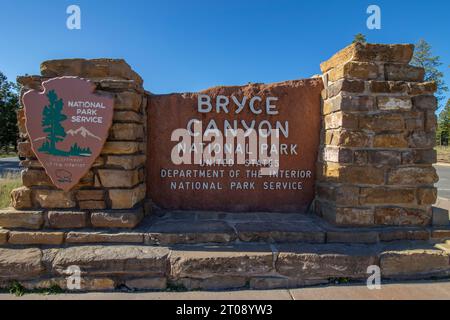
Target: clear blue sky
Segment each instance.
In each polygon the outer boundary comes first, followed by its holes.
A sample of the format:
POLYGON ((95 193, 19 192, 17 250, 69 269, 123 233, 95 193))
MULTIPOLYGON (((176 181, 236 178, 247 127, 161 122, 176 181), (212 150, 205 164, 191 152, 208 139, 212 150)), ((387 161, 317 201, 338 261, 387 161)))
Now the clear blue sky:
POLYGON ((0 54, 0 71, 4 72, 11 81, 20 74, 38 74, 40 62, 44 60, 79 57, 88 58, 106 57, 123 58, 144 78, 146 89, 156 93, 195 91, 218 85, 244 84, 248 82, 271 82, 303 78, 319 73, 319 63, 350 43, 354 34, 361 32, 366 34, 369 42, 384 43, 415 43, 422 37, 432 44, 434 54, 441 56, 446 82, 450 85, 450 23, 448 19, 450 12, 450 0, 408 1, 398 0, 392 1, 332 0, 313 1, 293 0, 163 0, 156 1, 142 0, 39 0, 0 0, 0 27, 2 40, 0 54), (71 4, 80 5, 82 12, 82 30, 72 32, 66 28, 66 7, 71 4), (369 4, 378 4, 382 11, 382 30, 369 31, 366 27, 366 10, 369 4))

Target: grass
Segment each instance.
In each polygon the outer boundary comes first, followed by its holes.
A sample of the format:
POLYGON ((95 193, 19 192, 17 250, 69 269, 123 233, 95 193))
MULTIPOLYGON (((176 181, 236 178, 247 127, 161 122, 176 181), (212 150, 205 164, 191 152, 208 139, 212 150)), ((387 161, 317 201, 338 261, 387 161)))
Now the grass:
POLYGON ((53 285, 49 288, 37 289, 29 290, 23 287, 19 282, 15 281, 14 281, 10 287, 9 286, 8 291, 9 293, 18 297, 24 296, 26 294, 32 294, 51 295, 55 295, 64 293, 64 290, 57 285, 53 285))
POLYGON ((11 147, 9 149, 8 147, 6 151, 4 148, 0 149, 0 158, 4 158, 17 157, 17 152, 13 149, 15 148, 11 147))
POLYGON ((20 177, 18 175, 10 174, 6 174, 8 175, 1 177, 0 175, 0 209, 3 208, 9 207, 11 199, 10 198, 10 194, 12 190, 21 186, 22 185, 20 177))
POLYGON ((438 162, 441 162, 450 163, 450 146, 437 146, 436 148, 437 154, 437 158, 438 162))

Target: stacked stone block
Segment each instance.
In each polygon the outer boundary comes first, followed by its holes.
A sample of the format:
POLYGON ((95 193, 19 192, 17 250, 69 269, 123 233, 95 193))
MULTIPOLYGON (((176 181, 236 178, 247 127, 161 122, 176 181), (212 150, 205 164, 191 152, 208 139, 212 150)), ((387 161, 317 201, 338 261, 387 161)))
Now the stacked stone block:
POLYGON ((13 190, 11 195, 13 207, 18 210, 43 210, 45 218, 41 225, 59 228, 80 228, 88 226, 99 227, 133 227, 142 219, 142 203, 146 194, 145 174, 146 144, 146 96, 141 79, 124 60, 100 59, 91 60, 77 59, 46 61, 41 66, 41 76, 31 76, 19 77, 18 82, 23 86, 21 95, 30 89, 41 90, 41 83, 47 79, 64 76, 76 76, 90 80, 97 85, 97 91, 113 95, 115 100, 113 122, 108 138, 100 155, 90 170, 73 190, 66 192, 55 188, 31 149, 25 126, 25 118, 23 108, 18 113, 20 135, 19 156, 25 159, 21 163, 24 168, 22 175, 23 187, 13 190))
POLYGON ((348 226, 430 226, 432 216, 431 205, 435 203, 437 191, 434 185, 438 179, 432 164, 436 162, 435 144, 436 114, 437 101, 433 94, 436 90, 436 84, 432 82, 424 82, 424 69, 409 65, 414 49, 413 45, 381 45, 356 43, 346 48, 321 65, 325 88, 323 92, 321 147, 319 153, 317 190, 315 204, 315 211, 327 220, 337 225, 348 226))

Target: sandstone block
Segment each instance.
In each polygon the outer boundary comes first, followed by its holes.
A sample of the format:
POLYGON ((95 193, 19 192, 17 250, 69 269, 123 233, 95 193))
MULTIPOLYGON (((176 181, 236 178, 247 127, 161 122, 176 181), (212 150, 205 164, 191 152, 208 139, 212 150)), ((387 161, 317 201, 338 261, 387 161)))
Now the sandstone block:
POLYGON ((107 246, 98 245, 94 246, 81 246, 64 248, 59 250, 51 263, 53 272, 57 274, 65 275, 68 267, 74 265, 79 266, 85 276, 91 276, 108 274, 112 276, 117 275, 123 276, 124 275, 138 277, 145 277, 149 276, 160 277, 165 276, 166 272, 166 264, 169 251, 167 248, 132 245, 123 245, 107 246))
POLYGON ((157 277, 155 278, 144 278, 132 279, 126 280, 125 284, 128 288, 132 289, 141 290, 163 290, 167 288, 167 282, 166 278, 162 277, 157 277))
POLYGON ((387 63, 389 64, 385 64, 385 72, 386 80, 395 81, 404 81, 419 82, 423 81, 425 73, 424 68, 409 65, 401 64, 391 64, 387 63))
POLYGON ((437 127, 437 119, 436 115, 434 111, 427 111, 429 112, 425 112, 424 129, 427 132, 435 132, 435 131, 437 127))
POLYGON ((335 81, 344 78, 363 79, 361 80, 378 79, 378 67, 375 63, 361 62, 352 61, 332 69, 329 73, 329 81, 335 81))
POLYGON ((80 211, 48 211, 48 222, 50 227, 56 229, 63 229, 67 228, 70 229, 79 228, 83 228, 87 226, 87 213, 80 211))
POLYGON ((111 155, 107 157, 106 165, 111 166, 116 166, 126 170, 131 170, 144 165, 146 159, 145 155, 129 155, 117 156, 111 155))
POLYGON ((432 81, 433 82, 427 82, 417 83, 411 82, 413 83, 408 83, 409 89, 409 94, 414 95, 432 95, 437 90, 437 86, 436 82, 432 81))
POLYGON ((374 165, 386 165, 395 166, 401 164, 401 153, 396 151, 385 151, 372 150, 368 151, 368 162, 374 165))
POLYGON ((414 49, 414 45, 391 45, 354 43, 339 52, 327 61, 321 64, 321 69, 324 74, 331 69, 344 64, 350 61, 371 62, 388 62, 405 64, 409 63, 413 55, 414 49))
MULTIPOLYGON (((327 243, 352 243, 371 244, 378 243, 379 239, 378 232, 373 231, 369 232, 349 232, 334 231, 330 232, 327 232, 327 243)), ((373 222, 373 210, 371 216, 373 222)))
POLYGON ((393 230, 389 230, 381 231, 379 235, 380 241, 386 242, 397 241, 428 241, 430 238, 430 233, 426 230, 413 229, 405 228, 393 230))
POLYGON ((6 230, 0 228, 0 245, 3 245, 7 243, 8 241, 8 236, 9 232, 10 231, 6 230))
POLYGON ((76 198, 79 202, 80 201, 97 200, 98 201, 104 200, 105 194, 104 190, 78 190, 76 194, 76 198))
POLYGON ((26 187, 21 187, 11 191, 11 198, 12 202, 11 203, 14 208, 18 210, 25 209, 29 209, 33 208, 32 199, 32 190, 26 187))
POLYGON ((419 148, 430 149, 434 148, 435 144, 436 144, 435 137, 435 133, 433 132, 422 132, 418 131, 413 133, 408 137, 408 141, 409 147, 414 148, 419 148))
POLYGON ((110 200, 111 198, 112 209, 125 209, 132 208, 141 201, 145 198, 146 192, 146 188, 145 184, 142 184, 133 189, 112 189, 108 191, 110 200))
POLYGON ((334 135, 331 138, 330 144, 345 147, 359 147, 361 148, 370 147, 372 142, 372 136, 364 132, 358 131, 354 131, 344 130, 334 135))
POLYGON ((378 96, 377 101, 378 109, 382 111, 406 111, 411 110, 412 106, 412 103, 411 98, 407 97, 385 96, 378 96))
POLYGON ((277 247, 279 253, 276 265, 277 272, 284 276, 295 277, 301 279, 321 279, 340 278, 363 279, 367 279, 367 267, 371 265, 378 265, 378 259, 375 253, 365 247, 357 245, 335 245, 331 244, 321 246, 320 248, 308 245, 300 246, 298 245, 294 246, 284 245, 277 247))
POLYGON ((30 141, 29 143, 28 141, 25 142, 19 142, 17 148, 18 146, 18 153, 19 157, 28 158, 36 158, 36 156, 32 150, 30 141))
POLYGON ((140 114, 136 112, 132 111, 115 111, 113 117, 113 122, 124 122, 143 123, 143 116, 140 114))
POLYGON ((4 279, 8 280, 13 279, 17 280, 34 279, 43 273, 45 269, 41 261, 42 257, 42 250, 35 248, 30 249, 0 249, 0 279, 4 279))
POLYGON ((412 100, 414 107, 421 110, 426 110, 435 111, 437 108, 437 99, 435 96, 431 95, 421 95, 419 96, 413 97, 412 100))
POLYGON ((186 278, 178 279, 173 283, 176 285, 180 285, 185 288, 189 290, 224 290, 237 289, 245 287, 247 283, 247 279, 245 277, 237 276, 216 276, 212 277, 203 279, 193 278, 186 278))
POLYGON ((359 129, 369 130, 377 132, 382 131, 400 131, 404 130, 405 126, 403 118, 400 114, 378 114, 374 115, 361 116, 359 119, 359 129))
POLYGON ((378 148, 404 148, 408 147, 408 142, 403 133, 398 133, 400 134, 378 134, 374 136, 373 141, 373 147, 378 148))
POLYGON ((357 129, 358 127, 358 116, 353 114, 349 114, 341 112, 335 112, 325 116, 325 129, 335 129, 340 128, 353 129, 357 129))
POLYGON ((36 229, 40 229, 44 222, 44 216, 42 211, 18 211, 11 208, 9 209, 0 210, 0 226, 7 228, 17 228, 36 229))
POLYGON ((411 204, 415 202, 415 189, 387 188, 361 188, 360 195, 360 202, 362 205, 379 204, 383 205, 388 204, 411 204))
POLYGON ((41 64, 41 72, 42 76, 46 77, 77 76, 87 78, 117 78, 136 81, 139 85, 143 83, 142 79, 139 77, 123 59, 93 59, 89 60, 85 59, 64 59, 62 60, 52 60, 46 61, 41 64))
POLYGON ((376 168, 372 166, 343 166, 338 164, 332 163, 327 163, 324 169, 323 177, 330 181, 340 182, 341 183, 364 184, 374 184, 379 185, 384 183, 384 169, 380 168, 376 168))
POLYGON ((121 110, 138 112, 138 113, 142 111, 142 95, 138 93, 129 91, 124 91, 126 92, 117 93, 116 96, 115 103, 115 107, 114 105, 115 110, 121 110))
POLYGON ((142 140, 144 137, 144 132, 143 125, 131 123, 114 123, 110 130, 109 140, 114 140, 131 141, 142 140))
MULTIPOLYGON (((333 222, 338 225, 345 226, 369 226, 373 225, 374 221, 374 214, 373 209, 369 208, 336 208, 336 214, 333 222)), ((332 241, 339 238, 339 235, 332 235, 331 238, 332 240, 330 242, 329 233, 327 233, 327 241, 331 243, 332 242, 340 242, 338 241, 332 241)), ((358 194, 357 194, 352 197, 357 198, 358 194)), ((356 240, 355 243, 359 243, 356 240)))
POLYGON ((134 170, 124 171, 126 170, 119 170, 100 169, 98 172, 102 186, 107 188, 122 187, 132 187, 139 183, 139 178, 138 171, 134 170))
POLYGON ((79 202, 79 206, 81 210, 97 210, 106 209, 106 205, 105 201, 102 200, 98 201, 90 200, 88 201, 81 201, 79 202))
POLYGON ((383 277, 388 278, 410 278, 428 276, 444 273, 449 271, 449 255, 443 252, 444 251, 429 249, 414 249, 412 250, 395 250, 383 252, 380 257, 380 265, 383 277))
POLYGON ((340 92, 357 93, 363 93, 365 89, 365 85, 364 81, 359 80, 355 80, 343 79, 344 80, 339 80, 330 85, 326 88, 327 92, 327 96, 330 98, 335 96, 339 94, 340 92))
POLYGON ((52 182, 44 170, 34 170, 28 169, 22 171, 22 181, 23 185, 27 187, 38 186, 53 186, 52 182))
POLYGON ((436 203, 437 197, 437 188, 431 187, 433 188, 421 188, 417 190, 417 201, 419 205, 431 205, 436 203))
POLYGON ((139 209, 119 211, 100 211, 91 213, 91 222, 94 227, 101 228, 127 228, 131 229, 135 227, 140 223, 143 218, 143 211, 141 207, 139 209))
POLYGON ((192 278, 205 279, 218 276, 242 276, 244 273, 246 276, 267 275, 273 272, 273 259, 271 249, 267 246, 260 246, 258 251, 248 251, 235 247, 229 248, 225 251, 219 250, 204 250, 200 247, 195 251, 173 250, 170 257, 171 263, 171 277, 175 279, 188 278, 192 278))
POLYGON ((395 94, 402 93, 407 93, 409 89, 408 84, 404 82, 396 81, 371 81, 369 82, 370 90, 373 93, 391 93, 395 94))
POLYGON ((327 162, 349 163, 352 163, 353 159, 353 153, 351 149, 349 149, 341 148, 337 147, 328 146, 323 149, 323 160, 327 162))
POLYGON ((64 232, 27 232, 11 231, 9 235, 9 243, 16 245, 61 245, 64 241, 64 232))
POLYGON ((138 142, 134 142, 128 141, 130 142, 120 141, 107 141, 104 146, 102 152, 102 154, 111 154, 115 155, 124 154, 131 154, 138 153, 140 150, 140 145, 138 142))
POLYGON ((74 196, 72 192, 65 192, 61 190, 50 190, 38 189, 33 191, 33 195, 34 199, 42 208, 51 209, 65 209, 73 208, 77 205, 74 200, 74 196))
POLYGON ((422 226, 426 226, 430 224, 431 220, 431 214, 429 211, 417 209, 413 209, 401 207, 381 207, 375 209, 375 224, 378 225, 403 226, 407 225, 422 226))
POLYGON ((428 167, 406 167, 391 169, 388 174, 388 184, 393 185, 402 185, 413 186, 427 184, 433 184, 438 181, 438 177, 434 168, 435 167, 430 166, 428 167))
POLYGON ((142 233, 119 233, 97 232, 75 232, 71 231, 66 236, 66 242, 69 243, 143 243, 144 237, 142 233))

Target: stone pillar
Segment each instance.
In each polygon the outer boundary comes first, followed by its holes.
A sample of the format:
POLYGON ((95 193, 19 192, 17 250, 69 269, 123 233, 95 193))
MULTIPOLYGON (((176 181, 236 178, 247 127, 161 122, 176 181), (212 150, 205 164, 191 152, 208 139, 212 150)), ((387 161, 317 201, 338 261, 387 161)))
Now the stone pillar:
POLYGON ((335 55, 329 60, 321 64, 325 88, 323 93, 321 145, 319 155, 317 190, 315 204, 315 211, 328 221, 340 226, 426 226, 431 224, 431 205, 435 203, 437 191, 434 185, 438 179, 432 164, 436 162, 435 143, 436 118, 435 114, 437 101, 433 95, 436 90, 436 84, 432 82, 424 82, 424 69, 409 65, 414 49, 413 45, 352 44, 335 55))
POLYGON ((22 172, 23 187, 14 190, 11 195, 13 208, 20 210, 39 210, 43 212, 45 224, 52 227, 74 228, 79 227, 135 227, 143 217, 142 203, 146 194, 145 172, 146 144, 146 96, 141 77, 133 71, 124 60, 100 59, 91 60, 77 59, 47 61, 41 64, 41 76, 29 76, 19 77, 18 81, 23 87, 21 95, 30 89, 41 89, 41 82, 51 78, 66 76, 76 76, 90 80, 97 85, 97 91, 104 91, 114 94, 115 100, 113 124, 101 155, 88 173, 72 191, 64 192, 55 188, 33 153, 25 130, 23 109, 18 113, 20 134, 19 155, 25 159, 20 163, 25 168, 22 172))

